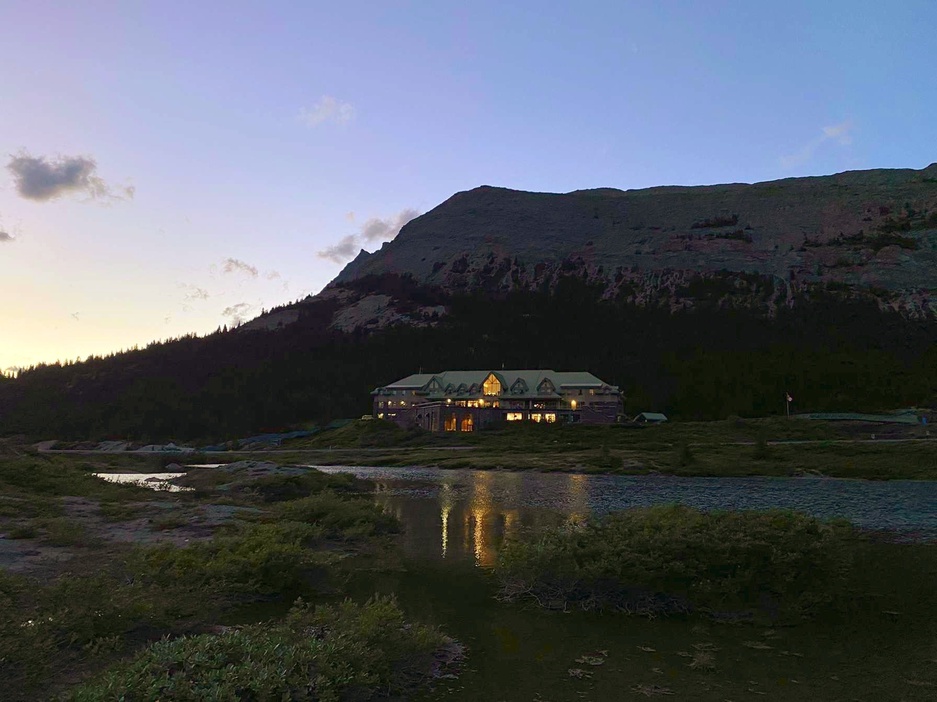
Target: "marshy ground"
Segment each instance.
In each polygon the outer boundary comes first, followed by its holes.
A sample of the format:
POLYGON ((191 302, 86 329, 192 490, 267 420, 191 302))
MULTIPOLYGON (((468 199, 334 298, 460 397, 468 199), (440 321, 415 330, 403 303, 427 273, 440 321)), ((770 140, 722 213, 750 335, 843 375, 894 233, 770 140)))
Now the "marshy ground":
MULTIPOLYGON (((681 553, 686 535, 648 544, 646 551, 599 550, 591 539, 560 530, 523 534, 513 557, 488 568, 405 559, 398 545, 399 522, 373 505, 367 482, 308 470, 254 467, 199 469, 177 483, 191 490, 170 492, 104 482, 91 474, 104 471, 160 472, 171 459, 127 456, 46 456, 8 445, 0 457, 0 684, 6 699, 115 699, 118 688, 130 699, 204 699, 185 680, 220 680, 217 668, 185 663, 209 654, 226 665, 236 660, 238 685, 214 689, 219 699, 263 699, 274 691, 285 699, 366 699, 372 697, 469 700, 603 700, 661 698, 705 700, 931 700, 937 692, 937 548, 933 543, 900 544, 843 530, 834 541, 792 540, 790 528, 763 531, 759 539, 738 542, 710 528, 697 528, 698 547, 681 553), (650 558, 641 577, 621 565, 654 552, 667 553, 660 563, 679 564, 705 552, 701 567, 752 612, 743 617, 719 616, 695 606, 684 612, 646 611, 628 615, 613 596, 601 609, 592 591, 610 592, 636 579, 664 590, 675 586, 650 558), (849 556, 846 570, 796 589, 808 607, 782 615, 764 593, 779 593, 757 558, 801 572, 805 553, 849 556), (724 565, 744 561, 734 547, 745 550, 753 579, 739 589, 724 565), (568 598, 505 597, 505 584, 521 582, 520 590, 576 593, 568 598), (173 686, 153 694, 153 671, 172 672, 173 686), (732 547, 727 551, 705 551, 714 542, 732 547), (292 608, 298 597, 313 607, 292 608), (346 597, 359 604, 336 607, 346 597), (342 646, 328 632, 342 632, 342 646)), ((568 452, 543 446, 545 434, 509 437, 516 453, 616 456, 633 450, 654 453, 651 431, 629 432, 597 449, 576 438, 568 452)), ((657 453, 677 458, 686 438, 694 461, 709 461, 700 439, 688 435, 669 439, 657 453)), ((926 454, 894 472, 930 470, 926 454)), ((756 439, 732 451, 763 451, 756 439)), ((873 456, 875 474, 886 470, 886 461, 873 456)), ((818 558, 811 567, 821 571, 833 562, 818 558)), ((783 464, 774 453, 765 462, 783 464)), ((909 442, 918 451, 931 445, 909 442)))

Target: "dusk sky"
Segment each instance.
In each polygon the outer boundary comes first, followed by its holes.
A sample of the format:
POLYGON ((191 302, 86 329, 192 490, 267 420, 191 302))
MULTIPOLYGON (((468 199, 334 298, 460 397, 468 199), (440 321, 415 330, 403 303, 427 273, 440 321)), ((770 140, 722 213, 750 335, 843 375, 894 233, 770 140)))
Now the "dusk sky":
POLYGON ((748 182, 869 168, 922 168, 937 159, 937 6, 935 0, 772 2, 404 2, 64 2, 0 0, 0 158, 0 370, 102 354, 181 334, 207 332, 320 290, 361 247, 373 251, 409 218, 432 208, 456 192, 484 184, 556 193, 585 188, 748 182))

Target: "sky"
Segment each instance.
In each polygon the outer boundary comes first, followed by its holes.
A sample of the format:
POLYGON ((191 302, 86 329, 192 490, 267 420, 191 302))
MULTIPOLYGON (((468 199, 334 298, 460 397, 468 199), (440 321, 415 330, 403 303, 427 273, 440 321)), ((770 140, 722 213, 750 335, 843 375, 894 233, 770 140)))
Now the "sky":
POLYGON ((932 0, 718 1, 472 1, 281 2, 0 0, 0 232, 0 371, 103 354, 189 333, 204 334, 321 290, 361 248, 374 251, 407 221, 457 193, 483 184, 537 191, 562 192, 585 188, 750 182, 869 168, 922 168, 937 160, 937 3, 932 0))

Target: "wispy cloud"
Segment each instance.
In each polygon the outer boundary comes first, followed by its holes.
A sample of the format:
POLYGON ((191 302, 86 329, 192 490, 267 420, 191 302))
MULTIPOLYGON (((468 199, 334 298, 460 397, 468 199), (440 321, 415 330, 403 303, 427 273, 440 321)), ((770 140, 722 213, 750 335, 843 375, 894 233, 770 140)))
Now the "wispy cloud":
POLYGON ((259 274, 258 268, 240 260, 231 257, 225 259, 222 265, 222 270, 224 274, 241 273, 253 278, 257 278, 259 274))
POLYGON ((317 252, 318 257, 342 264, 354 258, 364 244, 380 241, 388 241, 394 239, 405 225, 419 215, 419 211, 411 208, 407 208, 398 213, 387 218, 370 218, 361 227, 358 233, 344 236, 335 244, 317 252))
POLYGON ((782 167, 789 168, 801 165, 811 160, 820 147, 829 142, 833 142, 840 146, 848 146, 852 144, 854 125, 850 119, 837 124, 823 127, 819 135, 795 152, 781 157, 780 162, 782 167))
POLYGON ((209 292, 203 288, 190 284, 182 284, 183 289, 185 290, 184 299, 186 302, 195 301, 203 301, 210 298, 209 292))
POLYGON ((316 255, 320 258, 330 260, 338 264, 343 263, 355 257, 359 249, 359 243, 358 236, 353 234, 343 237, 338 243, 328 247, 324 250, 318 251, 316 255))
POLYGON ((248 303, 242 303, 244 302, 226 307, 222 312, 222 316, 228 319, 229 323, 234 326, 238 326, 243 322, 254 306, 248 303))
POLYGON ((386 219, 374 218, 367 220, 361 229, 360 235, 364 240, 369 242, 378 241, 385 241, 393 239, 398 234, 401 228, 420 214, 417 210, 408 208, 403 210, 396 215, 386 219))
POLYGON ((320 98, 312 108, 301 108, 299 115, 300 120, 308 126, 315 127, 324 123, 347 124, 356 118, 356 110, 352 104, 329 95, 325 95, 320 98))
POLYGON ((41 156, 34 157, 25 152, 10 157, 7 168, 13 177, 16 191, 24 198, 38 202, 47 202, 68 194, 83 194, 91 199, 100 200, 126 200, 133 199, 136 189, 132 186, 113 188, 96 174, 97 164, 93 158, 85 156, 68 157, 62 156, 52 159, 41 156))
POLYGON ((13 241, 16 239, 12 235, 7 232, 0 230, 0 243, 8 243, 13 241))

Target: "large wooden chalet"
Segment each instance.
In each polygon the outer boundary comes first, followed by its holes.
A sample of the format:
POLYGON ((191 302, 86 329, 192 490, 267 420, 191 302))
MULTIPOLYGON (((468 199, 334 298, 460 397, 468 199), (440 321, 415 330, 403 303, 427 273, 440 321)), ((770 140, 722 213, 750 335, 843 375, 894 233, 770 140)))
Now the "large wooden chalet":
POLYGON ((555 423, 609 424, 616 422, 620 405, 620 392, 617 386, 609 385, 588 372, 558 372, 550 370, 466 370, 427 374, 414 374, 373 391, 373 414, 375 418, 390 420, 404 427, 415 425, 431 431, 470 431, 493 423, 520 421, 555 423))

